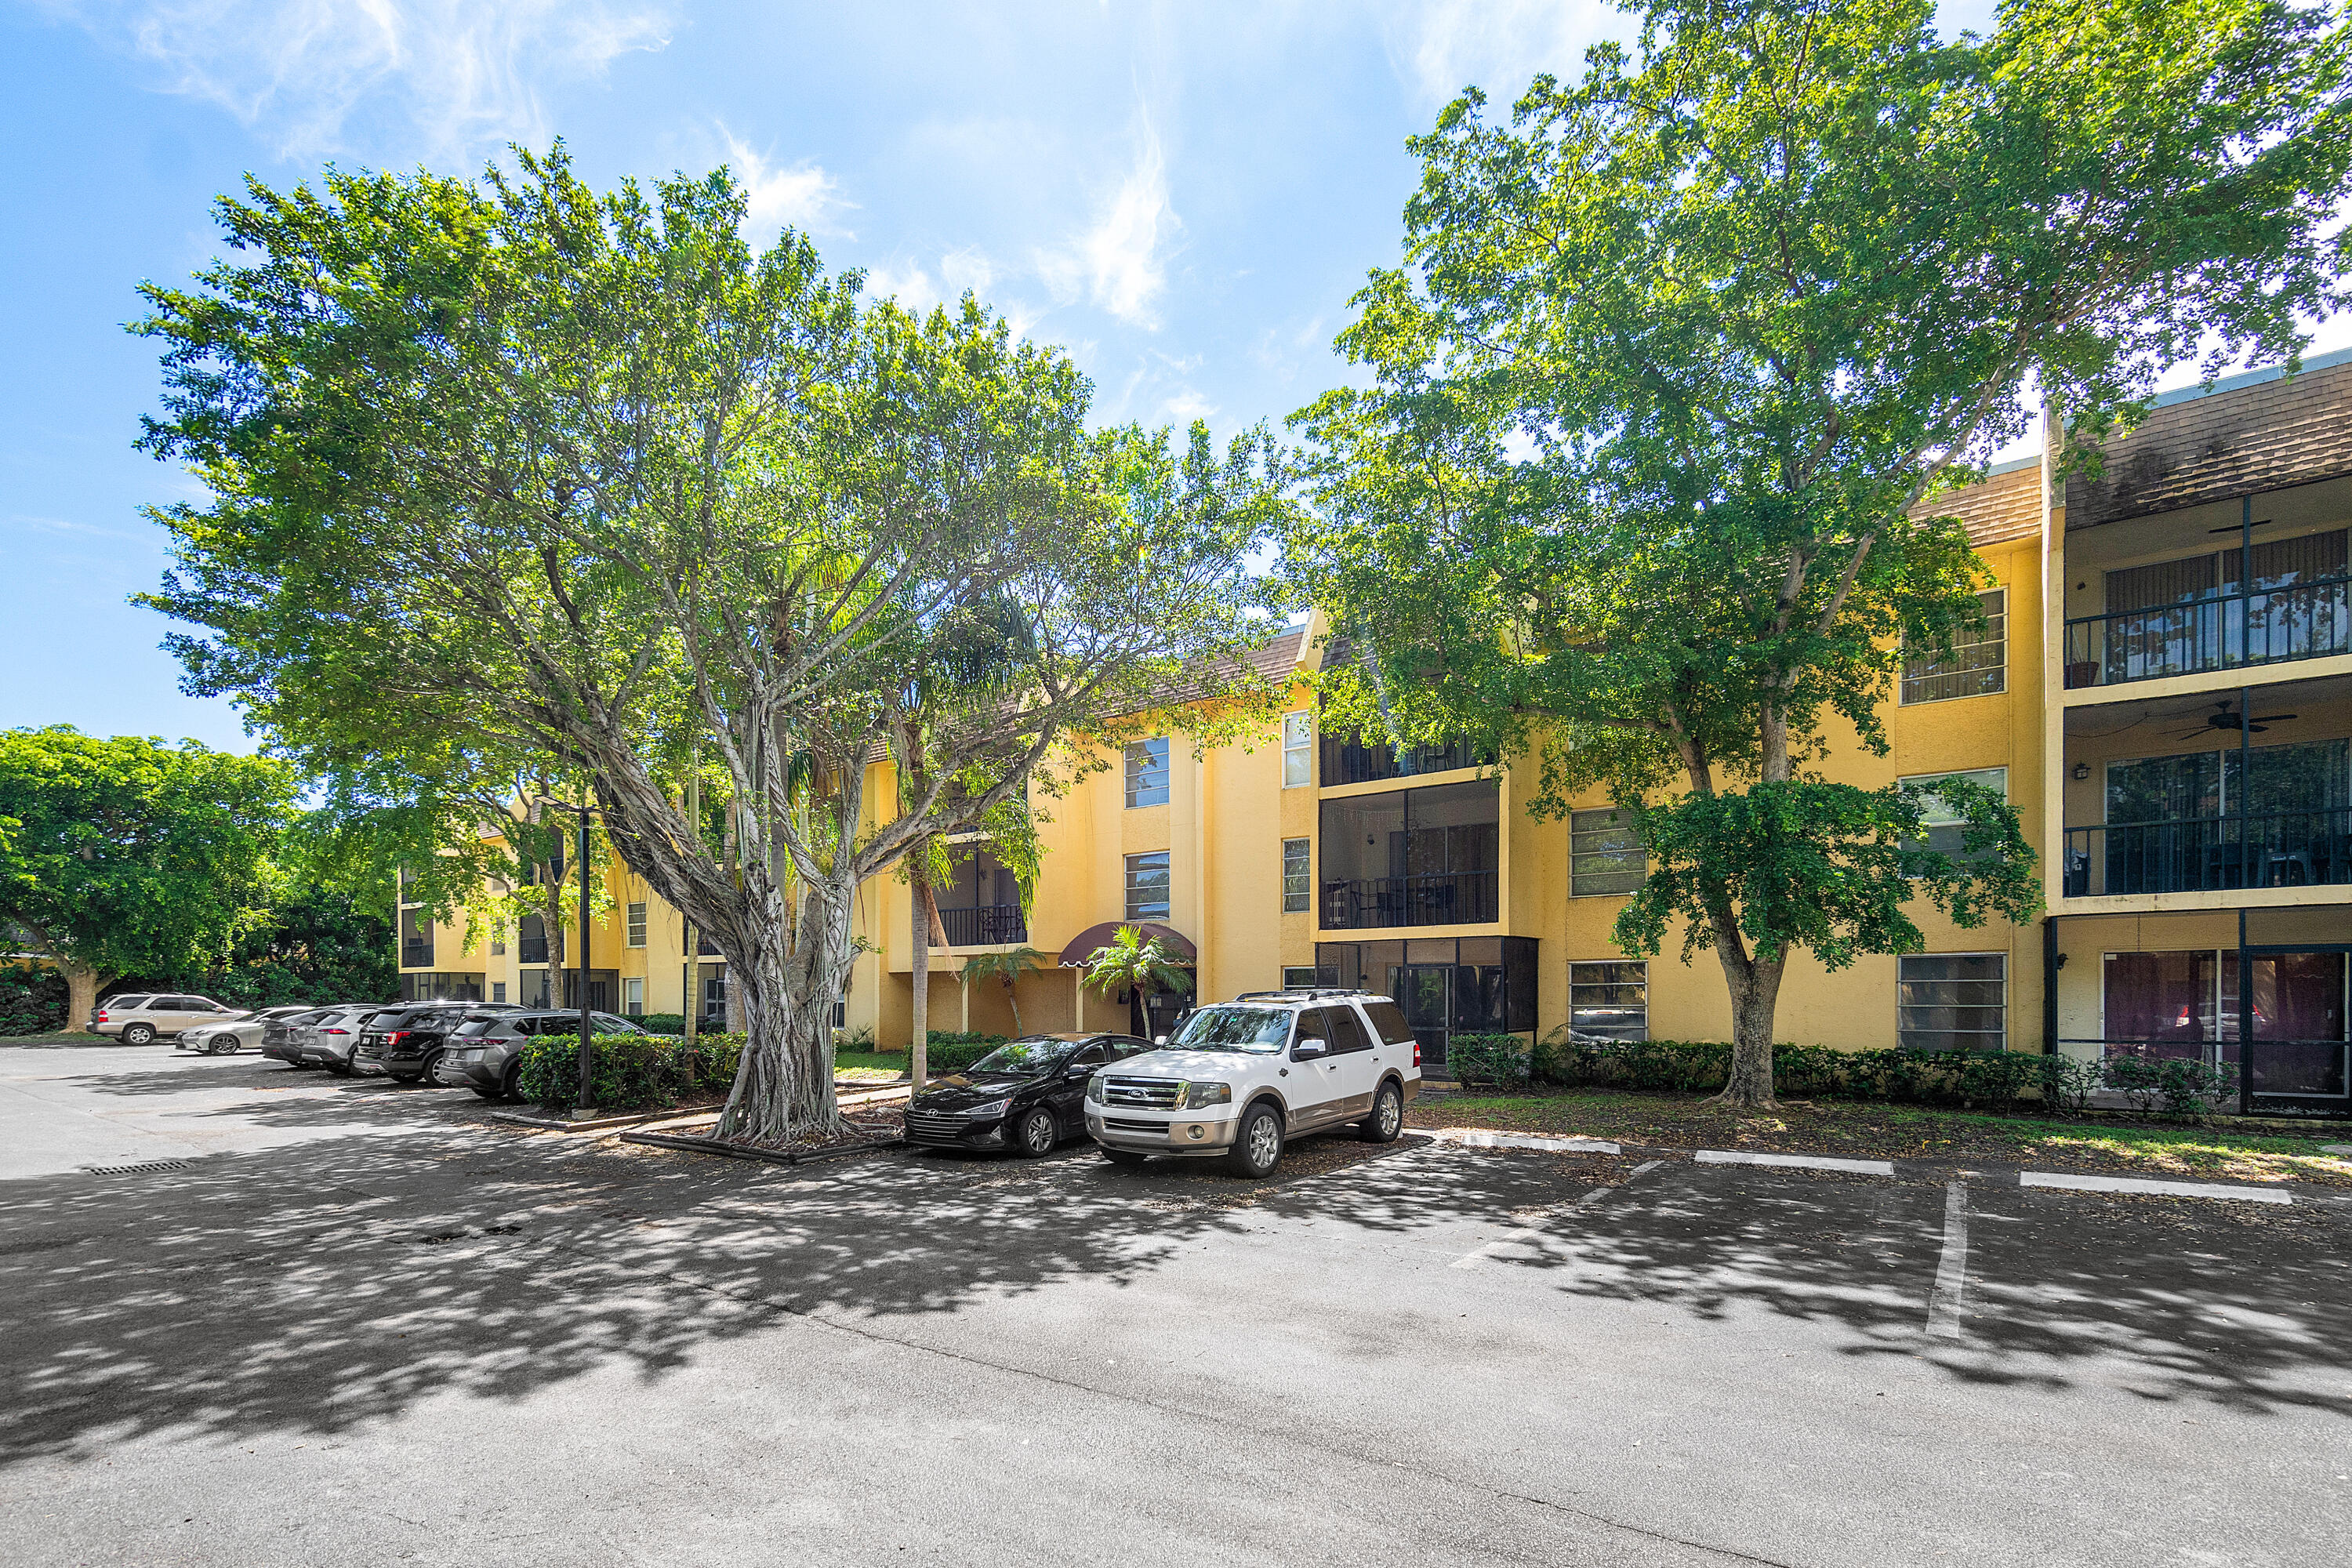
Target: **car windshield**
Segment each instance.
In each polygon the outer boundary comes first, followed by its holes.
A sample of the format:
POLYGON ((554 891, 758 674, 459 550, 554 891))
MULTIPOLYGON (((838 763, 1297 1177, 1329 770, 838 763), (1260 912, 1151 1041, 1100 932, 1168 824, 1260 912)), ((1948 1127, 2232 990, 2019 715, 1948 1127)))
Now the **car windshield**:
POLYGON ((1260 1054, 1277 1054, 1287 1042, 1292 1015, 1289 1011, 1268 1008, 1232 1006, 1213 1006, 1195 1011, 1169 1041, 1169 1048, 1242 1050, 1260 1054))
POLYGON ((476 1037, 499 1033, 503 1020, 502 1016, 469 1016, 454 1032, 457 1037, 476 1037))
POLYGON ((1034 1075, 1050 1071, 1077 1048, 1077 1043, 1046 1037, 1017 1038, 993 1050, 973 1063, 967 1072, 1034 1075))

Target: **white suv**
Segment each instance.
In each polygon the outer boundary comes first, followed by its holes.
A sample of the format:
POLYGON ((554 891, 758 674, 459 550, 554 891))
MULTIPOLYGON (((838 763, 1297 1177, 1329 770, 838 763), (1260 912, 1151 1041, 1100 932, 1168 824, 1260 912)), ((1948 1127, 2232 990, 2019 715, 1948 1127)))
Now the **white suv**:
POLYGON ((1422 1075, 1415 1037, 1392 999, 1354 991, 1297 990, 1255 993, 1192 1012, 1160 1048, 1119 1061, 1090 1077, 1086 1098, 1087 1130, 1113 1163, 1134 1163, 1153 1153, 1223 1157, 1237 1174, 1261 1178, 1276 1168, 1287 1138, 1353 1122, 1370 1142, 1392 1142, 1402 1131, 1405 1105, 1418 1095, 1422 1075))

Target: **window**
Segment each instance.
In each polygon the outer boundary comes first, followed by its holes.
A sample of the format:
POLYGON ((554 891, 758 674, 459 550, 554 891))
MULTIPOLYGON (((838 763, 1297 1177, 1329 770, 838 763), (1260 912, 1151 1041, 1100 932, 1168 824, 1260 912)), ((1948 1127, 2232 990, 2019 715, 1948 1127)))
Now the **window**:
POLYGON ((489 952, 492 956, 503 956, 506 952, 506 942, 502 936, 494 936, 491 940, 489 945, 489 952))
POLYGON ((1323 987, 1335 987, 1338 984, 1337 970, 1312 966, 1286 966, 1282 971, 1282 983, 1285 989, 1323 987))
MULTIPOLYGON (((642 978, 632 977, 623 980, 624 1012, 631 1018, 642 1017, 645 1014, 644 988, 646 984, 642 978)), ((633 906, 640 910, 643 906, 633 906)), ((632 945, 643 945, 640 942, 632 945)))
POLYGON ((1283 910, 1285 913, 1310 911, 1312 905, 1309 838, 1288 838, 1283 841, 1283 910))
POLYGON ((1286 715, 1282 722, 1283 788, 1306 787, 1312 783, 1312 724, 1309 713, 1298 712, 1286 715))
POLYGON ((833 1005, 831 1026, 836 1030, 846 1029, 845 1016, 846 996, 837 999, 833 1005))
POLYGON ((1126 805, 1129 809, 1167 804, 1170 797, 1169 741, 1164 737, 1131 744, 1126 749, 1126 805))
POLYGON ((727 1011, 726 973, 724 968, 714 968, 707 971, 702 981, 703 1016, 706 1020, 723 1019, 727 1011))
POLYGON ((1911 955, 1901 958, 1898 1002, 1898 1043, 1907 1049, 1999 1051, 2006 1048, 2005 1001, 2006 957, 2003 953, 1943 955, 1911 955))
POLYGON ((1570 963, 1570 1025, 1573 1032, 1612 1039, 1640 1040, 1647 1039, 1646 962, 1600 962, 1570 963))
POLYGON ((507 1003, 508 984, 503 982, 492 983, 492 1004, 502 1005, 507 1003))
POLYGON ((1328 1037, 1334 1055, 1370 1050, 1372 1043, 1353 1009, 1344 1005, 1328 1008, 1329 1026, 1328 1037))
POLYGON ((1979 602, 1985 619, 1981 629, 1954 628, 1955 640, 1948 654, 1906 658, 1898 700, 1905 705, 2002 692, 2005 689, 2005 588, 1979 595, 1979 602))
POLYGON ((1905 785, 1926 786, 1927 791, 1922 802, 1925 826, 1924 847, 1960 859, 1965 834, 1964 820, 1954 808, 1932 792, 1934 785, 1953 779, 1986 788, 2006 797, 2006 767, 1928 775, 1914 775, 1898 781, 1905 785))
POLYGON ((1126 857, 1126 918, 1129 921, 1166 921, 1170 913, 1170 855, 1166 851, 1126 857))
POLYGON ((1645 878, 1646 858, 1629 814, 1609 809, 1574 812, 1571 817, 1571 896, 1622 895, 1637 891, 1645 878))
POLYGON ((644 902, 632 902, 627 905, 627 927, 626 946, 633 948, 642 948, 646 945, 647 905, 644 902))

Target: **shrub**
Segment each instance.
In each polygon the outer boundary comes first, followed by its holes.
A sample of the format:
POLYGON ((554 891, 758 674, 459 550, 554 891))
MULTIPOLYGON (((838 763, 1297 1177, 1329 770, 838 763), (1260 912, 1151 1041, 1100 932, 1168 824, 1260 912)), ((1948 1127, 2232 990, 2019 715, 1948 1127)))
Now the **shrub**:
POLYGON ((668 1036, 684 1036, 686 1019, 683 1015, 659 1014, 643 1016, 632 1020, 649 1033, 668 1036))
POLYGON ((854 1029, 837 1030, 834 1031, 834 1046, 837 1053, 845 1051, 861 1054, 875 1054, 877 1048, 873 1026, 862 1025, 854 1029))
POLYGON ((1447 1047, 1448 1064, 1456 1077, 1465 1083, 1482 1082, 1507 1089, 1524 1087, 1530 1076, 1530 1047, 1528 1041, 1511 1034, 1458 1034, 1452 1037, 1447 1047))
POLYGON ((2036 1064, 2037 1080, 2044 1105, 2069 1112, 2079 1112, 2087 1107, 2089 1097, 2100 1081, 2099 1065, 2054 1053, 2028 1058, 2036 1064))
MULTIPOLYGON (((600 1110, 658 1109, 675 1104, 682 1098, 724 1093, 732 1082, 744 1044, 742 1036, 705 1033, 690 1043, 681 1037, 651 1034, 594 1037, 591 1065, 592 1102, 600 1110)), ((551 1107, 564 1108, 576 1102, 579 1075, 578 1040, 575 1035, 534 1036, 525 1046, 520 1080, 525 1099, 551 1107)))
POLYGON ((2103 1065, 2105 1085, 2126 1094, 2137 1110, 2152 1110, 2159 1102, 2168 1113, 2191 1120, 2201 1120, 2231 1085, 2231 1075, 2200 1059, 2148 1057, 2135 1052, 2110 1056, 2103 1065))
POLYGON ((1008 1042, 1009 1037, 992 1034, 932 1031, 928 1035, 926 1071, 930 1075, 945 1075, 961 1071, 990 1052, 1008 1042))
POLYGON ((13 966, 0 970, 0 1037, 58 1032, 68 1026, 68 987, 64 976, 52 969, 13 966))

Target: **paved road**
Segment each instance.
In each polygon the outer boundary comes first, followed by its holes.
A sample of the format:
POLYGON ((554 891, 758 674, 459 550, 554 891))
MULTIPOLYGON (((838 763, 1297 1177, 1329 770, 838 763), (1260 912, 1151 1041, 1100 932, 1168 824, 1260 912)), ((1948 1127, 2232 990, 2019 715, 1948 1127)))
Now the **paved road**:
POLYGON ((2327 1203, 2279 1209, 1947 1184, 1405 1144, 1301 1146, 1298 1174, 1254 1189, 1190 1168, 1114 1171, 1080 1150, 1037 1165, 915 1153, 789 1171, 492 1130, 470 1095, 322 1080, 249 1058, 177 1059, 156 1049, 1 1050, 0 1521, 10 1563, 1275 1563, 2307 1564, 2345 1561, 2352 1506, 2347 1209, 2327 1203), (79 1174, 128 1154, 190 1161, 172 1173, 79 1174))

